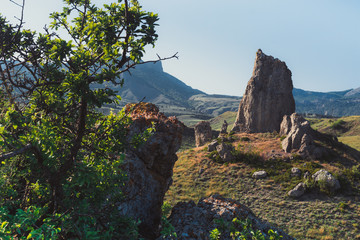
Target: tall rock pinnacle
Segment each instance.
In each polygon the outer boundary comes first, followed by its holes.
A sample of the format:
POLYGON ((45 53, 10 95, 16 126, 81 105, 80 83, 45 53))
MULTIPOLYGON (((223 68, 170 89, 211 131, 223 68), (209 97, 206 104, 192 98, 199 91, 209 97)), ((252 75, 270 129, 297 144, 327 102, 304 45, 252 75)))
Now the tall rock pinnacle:
POLYGON ((252 76, 248 83, 245 93, 240 103, 240 104, 236 120, 233 127, 233 131, 260 132, 268 132, 279 131, 282 120, 284 115, 289 115, 295 112, 295 103, 292 92, 293 86, 291 76, 291 71, 287 68, 286 64, 278 59, 266 55, 259 49, 256 54, 255 64, 252 76))

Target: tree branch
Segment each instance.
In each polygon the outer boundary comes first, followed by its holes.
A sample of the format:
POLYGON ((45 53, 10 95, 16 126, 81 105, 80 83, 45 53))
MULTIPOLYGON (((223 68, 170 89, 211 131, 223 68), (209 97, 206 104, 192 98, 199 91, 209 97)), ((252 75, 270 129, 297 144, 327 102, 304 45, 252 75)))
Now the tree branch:
POLYGON ((28 150, 33 146, 30 143, 21 148, 9 153, 4 154, 0 156, 0 161, 2 161, 9 158, 16 156, 23 153, 28 150))

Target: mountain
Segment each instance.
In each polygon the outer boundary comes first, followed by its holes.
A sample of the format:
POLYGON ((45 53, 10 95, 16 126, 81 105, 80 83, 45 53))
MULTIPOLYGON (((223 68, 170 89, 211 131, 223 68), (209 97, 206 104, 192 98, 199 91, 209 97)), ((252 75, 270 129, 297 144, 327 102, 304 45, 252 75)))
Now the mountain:
MULTIPOLYGON (((227 111, 237 111, 241 98, 237 96, 217 95, 213 95, 207 94, 198 89, 194 89, 175 77, 163 71, 161 62, 143 64, 139 65, 129 73, 123 75, 125 81, 123 87, 117 86, 109 86, 118 91, 123 100, 123 104, 131 102, 138 102, 142 100, 146 102, 151 102, 159 106, 161 111, 168 115, 185 116, 185 121, 194 122, 198 119, 209 119, 217 116, 227 111)), ((342 91, 328 92, 323 92, 307 91, 300 89, 294 88, 293 93, 296 105, 296 112, 310 114, 314 114, 332 116, 339 116, 360 115, 360 88, 342 91)))
POLYGON ((156 63, 150 63, 138 65, 128 73, 124 73, 124 83, 123 88, 119 87, 115 89, 119 91, 120 96, 126 101, 134 102, 138 102, 145 98, 144 101, 153 103, 158 105, 161 104, 180 106, 189 108, 190 106, 188 100, 191 96, 199 94, 205 94, 202 91, 192 88, 173 76, 163 71, 161 61, 156 63))
POLYGON ((299 89, 294 89, 293 92, 296 104, 296 112, 310 114, 315 114, 329 116, 335 116, 339 117, 341 116, 360 115, 360 89, 355 90, 349 90, 333 92, 319 92, 307 91, 299 89))

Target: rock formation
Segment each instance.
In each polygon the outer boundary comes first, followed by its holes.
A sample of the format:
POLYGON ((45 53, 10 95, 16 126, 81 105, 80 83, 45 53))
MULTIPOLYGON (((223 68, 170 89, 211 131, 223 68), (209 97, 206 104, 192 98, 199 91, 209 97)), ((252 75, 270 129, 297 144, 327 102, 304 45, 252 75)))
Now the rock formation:
POLYGON ((231 162, 235 160, 235 157, 233 155, 234 148, 231 144, 222 142, 222 143, 216 146, 216 150, 218 153, 223 162, 231 162))
POLYGON ((228 124, 226 120, 224 120, 220 133, 221 134, 226 134, 227 132, 228 124))
POLYGON ((157 236, 161 217, 161 208, 165 194, 172 182, 173 167, 177 159, 176 152, 180 148, 183 128, 183 124, 173 117, 167 117, 159 111, 155 105, 148 103, 140 103, 142 104, 126 105, 127 112, 131 112, 131 116, 133 120, 128 133, 129 139, 134 136, 142 133, 154 123, 156 131, 144 144, 137 148, 129 147, 126 152, 125 162, 123 168, 127 175, 127 181, 122 189, 125 199, 119 204, 118 208, 121 213, 125 215, 141 221, 139 228, 140 233, 146 238, 153 239, 157 236))
MULTIPOLYGON (((283 236, 282 240, 294 239, 282 231, 271 226, 267 223, 261 220, 254 215, 251 210, 242 204, 234 200, 221 197, 220 195, 214 195, 207 198, 201 199, 197 206, 193 201, 177 203, 173 209, 170 217, 170 221, 177 233, 178 239, 200 239, 205 240, 209 239, 209 232, 218 227, 215 220, 220 218, 230 223, 235 218, 242 220, 249 219, 251 222, 254 230, 259 230, 266 235, 269 229, 276 231, 283 236)), ((229 233, 221 233, 221 239, 226 240, 232 239, 229 233)))
POLYGON ((249 81, 239 107, 236 120, 233 127, 232 131, 261 132, 268 132, 279 131, 281 122, 284 115, 291 115, 295 110, 295 102, 292 94, 293 86, 291 76, 291 71, 287 68, 286 63, 265 54, 259 49, 256 54, 256 58, 252 77, 249 81))
POLYGON ((280 126, 280 135, 286 135, 286 138, 282 142, 282 146, 284 151, 289 153, 293 150, 297 151, 304 157, 320 158, 326 154, 326 149, 320 146, 317 146, 314 142, 315 138, 319 139, 320 133, 317 132, 310 127, 310 123, 297 113, 293 113, 292 115, 285 115, 282 122, 280 126))
POLYGON ((212 139, 212 130, 209 122, 207 121, 202 121, 198 123, 197 123, 194 128, 195 130, 195 135, 196 147, 198 147, 204 145, 204 144, 212 139))

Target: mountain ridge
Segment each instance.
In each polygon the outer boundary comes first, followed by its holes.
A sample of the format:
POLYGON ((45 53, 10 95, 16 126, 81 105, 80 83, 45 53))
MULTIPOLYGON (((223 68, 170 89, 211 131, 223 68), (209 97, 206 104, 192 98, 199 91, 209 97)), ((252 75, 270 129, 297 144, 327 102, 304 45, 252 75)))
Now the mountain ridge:
MULTIPOLYGON (((108 86, 119 92, 117 93, 123 98, 123 104, 142 101, 149 102, 159 105, 161 110, 169 114, 180 115, 203 114, 211 117, 215 117, 227 111, 237 111, 241 98, 238 96, 231 96, 223 94, 208 94, 198 89, 195 89, 168 73, 164 72, 161 62, 156 63, 149 63, 138 65, 128 73, 123 74, 124 84, 122 87, 118 86, 108 86)), ((359 88, 340 91, 323 92, 311 91, 296 88, 292 89, 296 104, 296 112, 307 114, 314 114, 332 116, 339 116, 360 115, 360 86, 359 88)))

